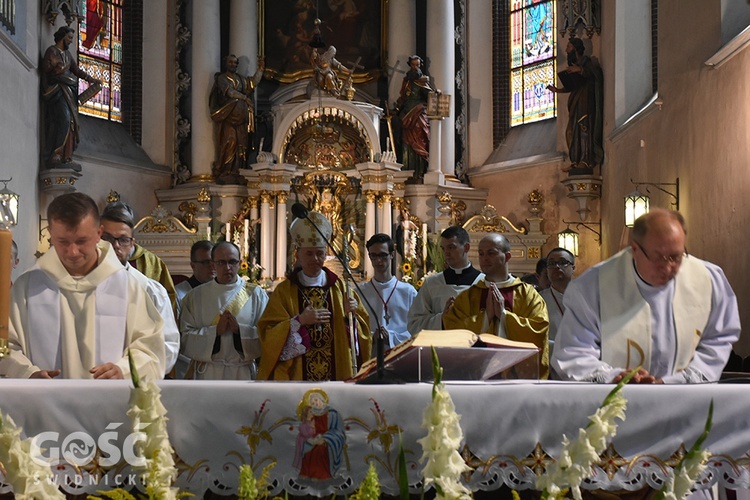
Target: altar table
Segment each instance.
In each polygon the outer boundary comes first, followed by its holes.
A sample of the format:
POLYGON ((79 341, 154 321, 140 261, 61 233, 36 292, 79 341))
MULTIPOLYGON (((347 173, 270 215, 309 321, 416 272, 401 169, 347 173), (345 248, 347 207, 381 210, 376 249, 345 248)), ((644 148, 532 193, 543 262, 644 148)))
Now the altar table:
MULTIPOLYGON (((371 462, 375 464, 384 493, 397 494, 396 474, 400 430, 408 466, 409 482, 414 492, 421 488, 421 447, 416 441, 427 433, 420 427, 423 412, 431 397, 431 384, 385 385, 356 385, 337 382, 317 383, 176 381, 159 381, 163 402, 168 411, 168 430, 179 470, 177 486, 200 497, 207 490, 228 495, 236 491, 239 466, 249 464, 257 474, 270 463, 277 462, 270 472, 274 493, 326 495, 353 492, 361 482, 371 462), (304 471, 302 446, 308 436, 300 419, 308 419, 307 402, 327 412, 327 423, 340 422, 338 438, 327 445, 331 478, 325 479, 304 471)), ((713 454, 707 470, 699 481, 699 487, 708 488, 715 484, 733 489, 750 487, 750 387, 738 384, 681 386, 627 386, 623 392, 628 401, 626 418, 584 488, 637 489, 646 486, 658 488, 681 455, 702 433, 711 399, 715 404, 713 428, 704 446, 713 454)), ((447 383, 464 431, 463 456, 474 471, 464 479, 473 490, 493 490, 505 484, 517 489, 533 488, 536 474, 559 455, 563 434, 574 438, 613 386, 576 383, 518 381, 493 383, 447 383)), ((26 437, 36 436, 46 458, 57 455, 79 460, 77 468, 66 460, 53 467, 54 478, 68 493, 89 493, 133 482, 133 468, 127 456, 134 446, 127 414, 130 385, 129 381, 0 380, 0 410, 23 428, 26 437)), ((0 474, 0 493, 9 491, 0 474)))

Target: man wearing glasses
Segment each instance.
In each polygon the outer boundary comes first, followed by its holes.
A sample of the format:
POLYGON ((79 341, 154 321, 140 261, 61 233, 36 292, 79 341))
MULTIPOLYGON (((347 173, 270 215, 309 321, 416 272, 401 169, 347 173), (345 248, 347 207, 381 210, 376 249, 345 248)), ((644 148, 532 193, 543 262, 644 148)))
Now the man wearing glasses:
POLYGON ((390 236, 386 234, 381 233, 373 235, 367 242, 366 246, 374 271, 373 278, 359 287, 373 310, 369 310, 371 332, 377 332, 378 325, 387 331, 386 348, 392 347, 410 338, 410 333, 407 329, 407 314, 417 293, 416 289, 412 285, 399 281, 392 273, 392 263, 395 251, 394 244, 390 236))
POLYGON ((563 298, 565 291, 572 279, 575 266, 575 257, 571 252, 563 248, 555 248, 549 252, 545 261, 545 269, 543 270, 549 278, 550 286, 544 289, 539 292, 547 305, 550 324, 549 332, 550 352, 552 352, 557 331, 565 309, 563 298))
POLYGON ((179 349, 179 333, 171 303, 166 290, 159 282, 146 276, 128 263, 128 257, 132 252, 134 243, 133 232, 135 223, 132 212, 128 206, 121 202, 107 204, 100 217, 102 231, 101 239, 110 243, 118 260, 143 288, 158 310, 164 322, 163 330, 165 346, 166 374, 170 373, 177 360, 179 349))
POLYGON ((736 298, 723 272, 718 266, 688 255, 685 246, 685 221, 679 213, 658 208, 635 220, 630 247, 592 268, 571 283, 565 294, 564 302, 566 310, 558 331, 552 365, 558 375, 565 379, 602 382, 617 382, 628 372, 639 369, 630 383, 697 383, 718 380, 740 331, 740 325, 736 298))
POLYGON ((190 265, 193 272, 191 277, 175 285, 176 299, 176 306, 177 316, 179 317, 181 306, 181 301, 189 291, 206 282, 213 280, 216 276, 216 272, 211 259, 211 253, 213 246, 213 242, 206 240, 200 240, 191 245, 190 256, 190 265))
POLYGON ((240 250, 233 242, 221 241, 212 248, 211 256, 216 272, 216 278, 195 288, 186 294, 182 302, 180 320, 180 331, 182 335, 181 353, 191 359, 185 378, 209 380, 255 380, 257 371, 255 360, 261 355, 257 324, 268 303, 268 296, 263 289, 242 279, 238 274, 240 263, 240 250))

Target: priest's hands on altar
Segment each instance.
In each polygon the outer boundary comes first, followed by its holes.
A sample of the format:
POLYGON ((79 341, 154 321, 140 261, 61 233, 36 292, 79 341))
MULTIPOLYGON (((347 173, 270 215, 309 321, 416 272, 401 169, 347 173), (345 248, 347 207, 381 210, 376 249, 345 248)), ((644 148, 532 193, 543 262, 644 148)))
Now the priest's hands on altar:
POLYGON ((96 366, 89 371, 94 377, 94 379, 123 379, 124 377, 123 373, 119 366, 113 363, 109 362, 101 365, 96 366))
POLYGON ((315 309, 308 305, 299 316, 299 323, 304 326, 328 323, 331 318, 331 312, 327 309, 315 309))
POLYGON ((230 334, 239 334, 240 330, 239 324, 237 320, 233 314, 228 311, 224 311, 221 315, 217 324, 217 335, 230 334))
POLYGON ((30 378, 49 379, 55 378, 61 374, 61 370, 41 370, 31 374, 30 378))
MULTIPOLYGON (((635 374, 628 383, 645 384, 663 384, 663 380, 655 377, 649 374, 648 371, 640 367, 635 374)), ((617 383, 634 370, 624 370, 613 379, 611 383, 617 383)))
POLYGON ((504 299, 500 291, 494 283, 490 283, 486 306, 486 313, 488 318, 492 318, 494 317, 501 318, 505 315, 504 299))

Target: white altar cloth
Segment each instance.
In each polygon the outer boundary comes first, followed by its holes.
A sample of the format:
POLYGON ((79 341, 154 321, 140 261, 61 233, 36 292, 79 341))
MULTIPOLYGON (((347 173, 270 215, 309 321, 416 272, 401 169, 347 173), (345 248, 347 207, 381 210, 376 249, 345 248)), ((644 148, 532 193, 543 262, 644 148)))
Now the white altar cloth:
MULTIPOLYGON (((426 433, 421 427, 422 413, 431 396, 431 384, 389 385, 355 385, 337 382, 319 384, 259 382, 165 381, 159 383, 169 419, 168 428, 180 471, 177 483, 182 489, 200 495, 208 489, 225 494, 235 493, 239 466, 247 462, 257 472, 274 460, 278 464, 271 470, 274 492, 309 493, 319 496, 352 492, 361 483, 370 461, 374 461, 385 493, 396 493, 397 430, 401 428, 411 484, 416 492, 419 487, 421 446, 416 441, 426 433), (303 479, 293 465, 297 438, 301 434, 298 407, 309 389, 322 389, 330 407, 337 411, 346 437, 339 471, 331 480, 303 479)), ((706 488, 716 483, 729 488, 750 487, 750 391, 745 384, 681 386, 627 386, 623 392, 628 401, 626 417, 587 488, 634 489, 648 485, 658 488, 683 447, 689 448, 702 431, 711 399, 715 402, 714 425, 705 445, 713 456, 700 484, 706 488)), ((464 458, 476 469, 466 480, 473 489, 493 490, 504 483, 518 489, 533 488, 535 473, 559 453, 563 434, 574 437, 613 386, 576 383, 447 383, 465 432, 464 458)), ((130 386, 129 381, 23 380, 0 380, 0 411, 11 415, 27 436, 43 436, 46 455, 78 452, 83 458, 79 469, 65 463, 52 468, 59 482, 71 482, 63 488, 70 493, 94 492, 127 480, 133 469, 125 459, 130 423, 126 415, 130 386), (116 443, 122 459, 115 466, 108 466, 102 443, 116 443)), ((0 484, 0 494, 10 488, 0 484)))

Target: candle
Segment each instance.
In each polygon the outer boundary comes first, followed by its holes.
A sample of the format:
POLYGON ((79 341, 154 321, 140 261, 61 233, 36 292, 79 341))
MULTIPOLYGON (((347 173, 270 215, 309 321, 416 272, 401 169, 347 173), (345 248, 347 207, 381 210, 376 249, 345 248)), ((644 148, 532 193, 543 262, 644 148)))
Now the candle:
POLYGON ((225 241, 231 242, 232 240, 231 231, 231 227, 229 222, 228 221, 225 225, 225 241))
POLYGON ((246 217, 244 220, 244 237, 243 242, 244 254, 246 261, 249 254, 249 221, 246 217))
POLYGON ((0 230, 0 357, 2 357, 3 352, 7 346, 9 318, 11 278, 11 256, 12 234, 9 230, 0 230))
POLYGON ((210 223, 206 228, 206 239, 209 241, 211 241, 211 230, 210 223))
POLYGON ((422 254, 423 264, 426 270, 427 256, 427 239, 428 227, 427 223, 422 223, 422 254))

